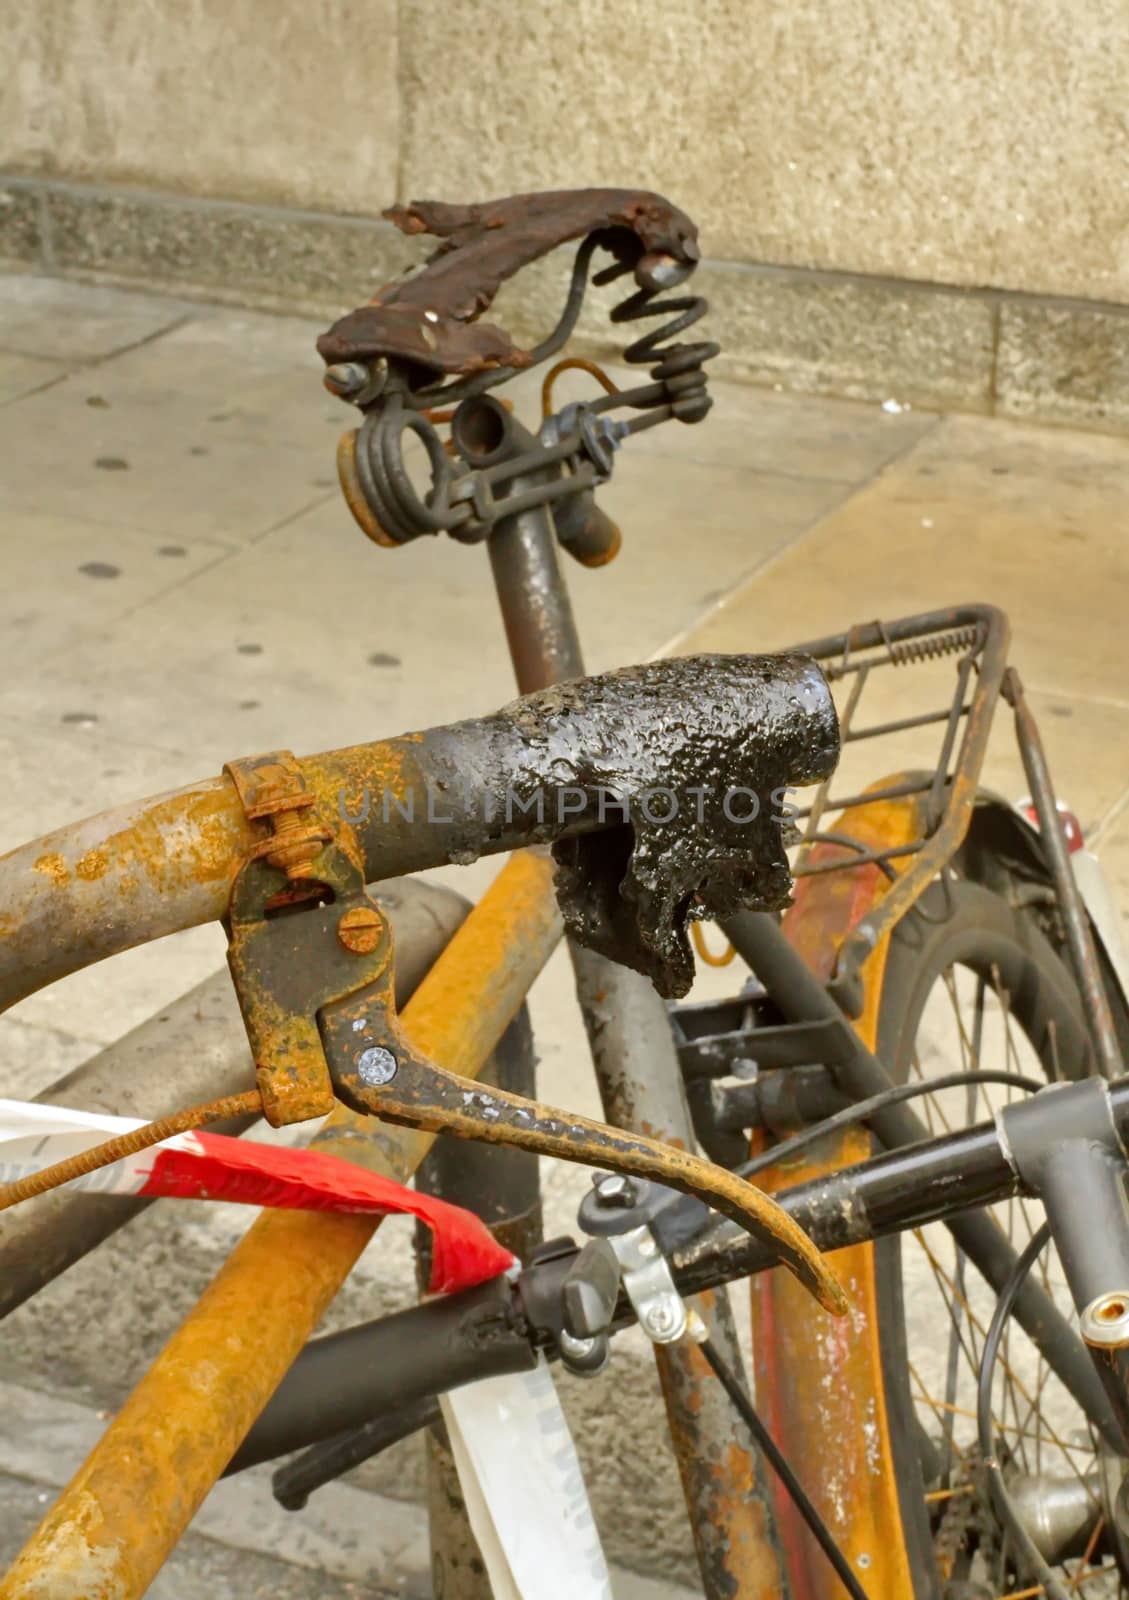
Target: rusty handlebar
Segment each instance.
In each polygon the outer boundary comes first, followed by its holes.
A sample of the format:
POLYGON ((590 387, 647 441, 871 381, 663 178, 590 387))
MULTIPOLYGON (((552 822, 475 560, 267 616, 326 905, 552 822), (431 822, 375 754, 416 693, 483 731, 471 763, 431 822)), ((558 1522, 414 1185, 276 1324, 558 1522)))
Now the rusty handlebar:
MULTIPOLYGON (((684 966, 678 922, 696 896, 720 914, 739 903, 780 904, 789 890, 778 816, 768 797, 786 786, 814 781, 829 773, 838 753, 836 714, 822 673, 805 657, 707 656, 660 662, 575 681, 522 698, 488 716, 309 757, 295 764, 310 795, 312 811, 358 857, 370 882, 536 844, 562 842, 561 899, 570 932, 661 979, 684 966), (609 838, 603 846, 582 843, 596 831, 609 838), (671 794, 681 813, 667 821, 671 794)), ((64 827, 0 857, 0 1006, 7 1006, 65 975, 126 949, 226 915, 234 875, 249 852, 262 849, 267 822, 249 819, 232 776, 226 774, 64 827)))

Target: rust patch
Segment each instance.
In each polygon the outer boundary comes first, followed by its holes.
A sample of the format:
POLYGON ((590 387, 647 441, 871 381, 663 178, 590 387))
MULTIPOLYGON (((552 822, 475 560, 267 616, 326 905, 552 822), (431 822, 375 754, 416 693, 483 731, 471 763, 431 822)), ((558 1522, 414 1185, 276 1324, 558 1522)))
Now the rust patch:
POLYGON ((33 869, 47 876, 56 884, 61 886, 68 881, 69 875, 66 860, 60 853, 48 853, 39 857, 34 863, 33 869))
POLYGON ((83 855, 75 864, 75 871, 76 875, 86 881, 93 881, 103 876, 110 866, 110 858, 104 849, 94 848, 83 855))
MULTIPOLYGON (((834 1321, 814 1306, 781 1273, 762 1274, 751 1282, 757 1398, 770 1427, 853 1567, 865 1556, 868 1585, 876 1595, 910 1595, 912 1584, 893 1467, 879 1341, 874 1246, 866 1243, 835 1252, 835 1262, 849 1290, 851 1318, 834 1321)), ((816 974, 828 978, 849 932, 890 893, 891 882, 874 867, 802 878, 782 929, 816 974)), ((874 848, 893 847, 920 836, 923 820, 923 796, 867 804, 841 814, 832 830, 874 848)), ((826 1563, 788 1498, 779 1496, 776 1509, 793 1593, 813 1597, 829 1594, 826 1563)), ((799 1159, 762 1175, 767 1189, 784 1187, 866 1158, 871 1152, 870 1135, 857 1128, 829 1138, 799 1159)), ((870 1049, 874 1044, 889 935, 884 937, 863 965, 864 1010, 854 1026, 870 1049)), ((885 778, 873 788, 891 787, 898 779, 885 778)), ((830 842, 815 848, 831 852, 842 848, 830 842)))

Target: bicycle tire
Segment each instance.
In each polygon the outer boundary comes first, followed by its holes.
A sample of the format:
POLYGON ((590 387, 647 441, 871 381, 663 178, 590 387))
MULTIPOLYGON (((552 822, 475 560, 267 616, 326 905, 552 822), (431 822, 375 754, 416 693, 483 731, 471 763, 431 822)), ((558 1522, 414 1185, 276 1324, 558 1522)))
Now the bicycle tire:
MULTIPOLYGON (((935 886, 891 936, 878 1008, 876 1049, 897 1082, 907 1081, 930 996, 958 969, 972 974, 978 991, 1005 994, 1008 1014, 1048 1078, 1082 1075, 1089 1067, 1081 1001, 1074 977, 1033 917, 996 890, 966 878, 935 886)), ((954 1540, 938 1557, 939 1518, 928 1516, 926 1473, 920 1446, 921 1399, 914 1400, 911 1376, 914 1336, 907 1329, 906 1240, 895 1238, 881 1242, 875 1252, 875 1271, 881 1375, 890 1425, 891 1469, 896 1476, 902 1512, 902 1534, 913 1573, 914 1595, 932 1600, 945 1594, 946 1584, 975 1583, 943 1570, 950 1561, 963 1565, 976 1556, 954 1540)), ((966 1331, 974 1348, 973 1310, 968 1306, 966 1331)), ((1040 1410, 1031 1418, 1038 1440, 1042 1430, 1040 1410)), ((1036 1387, 1035 1404, 1045 1406, 1042 1387, 1036 1387)), ((981 1537, 971 1516, 972 1538, 981 1537)), ((955 1296, 961 1288, 954 1279, 950 1290, 955 1296)), ((970 1500, 980 1492, 969 1484, 970 1500)), ((996 1598, 991 1584, 984 1591, 996 1598)))

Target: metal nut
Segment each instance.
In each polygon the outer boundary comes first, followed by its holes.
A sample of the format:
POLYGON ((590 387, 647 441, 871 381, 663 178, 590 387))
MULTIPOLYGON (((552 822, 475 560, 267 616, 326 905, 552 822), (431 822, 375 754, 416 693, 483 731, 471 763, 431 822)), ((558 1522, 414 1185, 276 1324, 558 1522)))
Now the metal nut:
POLYGON ((1129 1291, 1117 1290, 1099 1296, 1093 1300, 1082 1310, 1080 1318, 1080 1329, 1083 1338, 1088 1345, 1104 1348, 1123 1348, 1129 1344, 1129 1291))
POLYGON ((326 388, 336 395, 347 398, 359 393, 369 381, 369 372, 366 366, 358 362, 347 362, 330 365, 325 371, 323 380, 326 388))
POLYGON ((375 909, 365 906, 355 906, 344 913, 339 922, 337 931, 340 942, 350 953, 367 954, 375 950, 380 942, 384 927, 383 918, 375 909))

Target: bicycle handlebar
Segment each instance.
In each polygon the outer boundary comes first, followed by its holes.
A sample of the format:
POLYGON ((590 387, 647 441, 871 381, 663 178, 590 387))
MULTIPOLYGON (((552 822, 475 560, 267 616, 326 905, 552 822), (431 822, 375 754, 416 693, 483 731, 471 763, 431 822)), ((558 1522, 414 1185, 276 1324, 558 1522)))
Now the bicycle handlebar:
MULTIPOLYGON (((311 1343, 299 1357, 229 1468, 230 1472, 330 1436, 346 1425, 497 1372, 517 1370, 541 1349, 558 1356, 559 1318, 548 1314, 579 1252, 578 1247, 529 1266, 513 1287, 505 1279, 311 1343), (320 1411, 310 1400, 332 1385, 333 1356, 345 1348, 347 1340, 355 1383, 334 1389, 341 1405, 320 1411)), ((1129 1141, 1129 1079, 1095 1080, 1047 1087, 991 1122, 882 1154, 775 1194, 774 1198, 825 1253, 898 1233, 1035 1191, 1016 1166, 1006 1119, 1038 1103, 1047 1149, 1053 1148, 1063 1106, 1062 1089, 1079 1090, 1106 1105, 1119 1142, 1129 1141)), ((732 1223, 716 1220, 689 1242, 664 1228, 664 1208, 650 1210, 650 1227, 669 1262, 679 1294, 690 1295, 768 1270, 778 1264, 775 1254, 732 1223)), ((1120 1296, 1129 1314, 1129 1283, 1118 1274, 1129 1247, 1129 1229, 1124 1208, 1124 1156, 1118 1173, 1122 1208, 1104 1242, 1112 1254, 1114 1279, 1101 1278, 1102 1243, 1087 1205, 1092 1189, 1084 1183, 1048 1198, 1048 1215, 1074 1291, 1094 1298, 1104 1281, 1108 1303, 1120 1296), (1091 1264, 1081 1281, 1071 1270, 1081 1248, 1091 1264)), ((1119 1422, 1128 1421, 1126 1347, 1110 1340, 1124 1327, 1108 1317, 1105 1343, 1086 1338, 1119 1422)), ((629 1300, 621 1293, 608 1331, 620 1331, 635 1320, 629 1300)))
MULTIPOLYGON (((781 838, 786 789, 827 776, 838 755, 837 719, 827 684, 814 664, 801 657, 711 656, 672 659, 581 679, 516 700, 492 715, 296 761, 285 752, 254 759, 262 770, 285 770, 319 829, 339 837, 361 860, 368 881, 618 828, 626 850, 574 854, 574 891, 562 901, 581 943, 602 937, 615 945, 615 959, 653 971, 691 968, 684 921, 689 897, 700 892, 705 914, 723 914, 742 899, 779 905, 790 886, 781 838), (617 898, 620 879, 639 891, 631 902, 617 898), (659 809, 674 794, 677 816, 659 809)), ((63 828, 0 858, 0 903, 8 920, 0 954, 0 1009, 50 982, 117 952, 228 914, 232 876, 244 858, 270 847, 268 818, 250 819, 232 775, 227 775, 63 828)), ((315 849, 306 876, 317 881, 315 849)))

